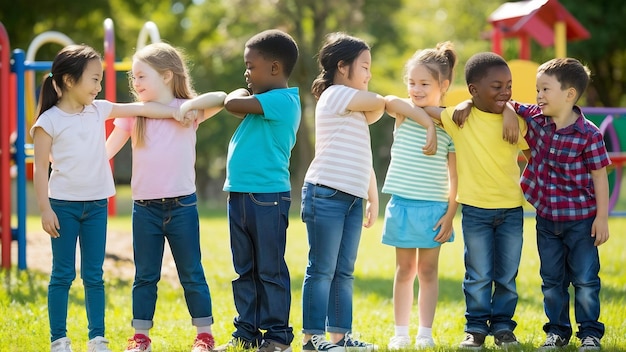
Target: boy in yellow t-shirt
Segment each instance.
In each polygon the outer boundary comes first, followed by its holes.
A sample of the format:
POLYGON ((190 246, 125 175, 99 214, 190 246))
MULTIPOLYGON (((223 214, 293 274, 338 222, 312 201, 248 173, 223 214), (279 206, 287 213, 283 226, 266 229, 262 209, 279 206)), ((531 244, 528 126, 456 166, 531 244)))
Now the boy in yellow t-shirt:
POLYGON ((466 301, 466 336, 459 346, 463 348, 475 348, 483 345, 486 335, 493 335, 496 345, 503 346, 519 344, 513 332, 517 323, 512 319, 518 300, 516 278, 521 255, 523 236, 523 195, 519 186, 520 169, 517 161, 520 150, 529 149, 522 137, 517 145, 511 144, 502 138, 503 123, 502 114, 506 103, 511 99, 512 76, 506 61, 494 53, 479 53, 469 59, 465 67, 466 80, 473 104, 469 117, 461 129, 452 120, 453 108, 448 108, 441 113, 442 124, 454 141, 457 152, 457 167, 459 178, 457 201, 462 205, 462 225, 465 247, 465 260, 466 272, 463 283, 463 289, 466 301))

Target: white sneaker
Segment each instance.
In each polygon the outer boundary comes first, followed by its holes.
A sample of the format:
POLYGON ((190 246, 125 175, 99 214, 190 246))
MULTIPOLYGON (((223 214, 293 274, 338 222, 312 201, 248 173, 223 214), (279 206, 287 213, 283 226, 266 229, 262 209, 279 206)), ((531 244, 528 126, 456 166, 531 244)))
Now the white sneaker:
POLYGON ((418 349, 423 349, 435 347, 435 343, 432 337, 428 336, 421 336, 417 335, 416 338, 415 343, 415 347, 418 349))
POLYGON ((70 339, 66 337, 63 337, 52 342, 51 345, 51 352, 72 352, 70 339))
POLYGON ((88 341, 87 347, 87 351, 90 352, 111 352, 111 351, 107 346, 109 342, 108 340, 103 337, 99 336, 96 337, 88 341))
POLYGON ((398 336, 396 335, 391 338, 388 344, 388 349, 393 350, 397 350, 410 348, 411 344, 411 340, 409 336, 398 336))

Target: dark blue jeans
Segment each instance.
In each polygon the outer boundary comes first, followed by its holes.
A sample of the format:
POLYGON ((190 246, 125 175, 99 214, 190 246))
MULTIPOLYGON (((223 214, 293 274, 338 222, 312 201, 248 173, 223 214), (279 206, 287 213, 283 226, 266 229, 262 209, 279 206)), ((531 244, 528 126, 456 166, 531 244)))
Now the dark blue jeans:
POLYGON ((503 330, 513 331, 517 325, 513 318, 518 300, 518 295, 516 289, 516 278, 520 261, 523 239, 523 212, 522 207, 507 209, 486 209, 462 205, 462 227, 465 246, 465 262, 466 270, 463 286, 466 302, 466 332, 476 332, 484 334, 494 334, 503 330))
POLYGON ((291 201, 290 192, 268 193, 246 193, 230 192, 228 199, 228 213, 231 247, 234 269, 238 276, 232 283, 234 301, 238 315, 234 320, 235 331, 232 336, 253 344, 259 344, 264 339, 290 345, 293 339, 293 330, 289 323, 291 299, 289 271, 284 258, 286 243, 286 232, 288 225, 288 218, 291 201), (260 330, 265 330, 264 335, 260 330))
POLYGON ((66 336, 66 324, 68 308, 69 291, 72 283, 76 276, 76 245, 79 240, 81 256, 81 277, 83 281, 85 296, 85 306, 87 314, 89 334, 89 340, 99 336, 104 337, 105 329, 105 296, 102 265, 104 261, 105 253, 107 218, 107 199, 88 201, 69 201, 50 199, 50 204, 59 221, 60 227, 59 231, 60 237, 51 239, 52 249, 52 269, 48 291, 48 309, 51 337, 51 342, 66 336))
POLYGON ((133 247, 136 270, 132 293, 133 318, 132 326, 137 329, 150 329, 153 325, 153 320, 157 298, 157 284, 160 280, 165 241, 169 244, 183 290, 188 309, 194 326, 207 326, 213 323, 211 298, 201 261, 201 255, 199 235, 199 223, 196 194, 173 198, 150 200, 135 200, 133 207, 133 247))
POLYGON ((540 272, 542 279, 542 291, 544 295, 544 310, 549 321, 544 327, 544 331, 557 334, 566 338, 571 337, 572 331, 569 312, 570 304, 569 287, 570 283, 574 286, 575 300, 575 316, 578 327, 577 336, 581 338, 591 336, 602 338, 605 329, 603 324, 599 322, 600 308, 599 294, 601 285, 599 276, 600 264, 598 250, 594 243, 595 238, 591 236, 591 228, 594 218, 590 218, 580 221, 569 221, 557 222, 536 216, 537 243, 540 260, 540 272))

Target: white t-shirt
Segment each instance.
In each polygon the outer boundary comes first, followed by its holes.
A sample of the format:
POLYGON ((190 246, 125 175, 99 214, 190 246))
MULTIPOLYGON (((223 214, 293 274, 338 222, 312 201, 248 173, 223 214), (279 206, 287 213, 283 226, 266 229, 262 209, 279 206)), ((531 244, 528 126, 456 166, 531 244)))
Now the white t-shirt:
POLYGON ((361 198, 367 199, 372 165, 372 156, 370 140, 369 126, 363 112, 347 110, 347 106, 358 90, 342 85, 331 85, 321 95, 317 103, 315 115, 316 138, 315 147, 315 156, 305 176, 305 182, 324 185, 361 198))
MULTIPOLYGON (((141 147, 132 147, 132 174, 131 181, 132 199, 137 200, 144 200, 177 197, 191 194, 196 191, 195 179, 196 139, 197 122, 185 127, 173 119, 157 119, 145 118, 144 143, 141 147)), ((115 119, 114 124, 133 135, 136 117, 115 119)), ((178 107, 186 100, 180 99, 175 99, 168 105, 178 107)))
POLYGON ((111 168, 107 158, 105 147, 105 122, 112 109, 112 103, 105 100, 95 100, 91 105, 87 105, 81 113, 69 114, 55 106, 52 107, 39 116, 31 129, 30 134, 34 135, 35 128, 41 128, 52 137, 51 154, 51 171, 48 188, 48 196, 55 199, 73 201, 84 201, 104 199, 115 195, 115 188, 111 168))

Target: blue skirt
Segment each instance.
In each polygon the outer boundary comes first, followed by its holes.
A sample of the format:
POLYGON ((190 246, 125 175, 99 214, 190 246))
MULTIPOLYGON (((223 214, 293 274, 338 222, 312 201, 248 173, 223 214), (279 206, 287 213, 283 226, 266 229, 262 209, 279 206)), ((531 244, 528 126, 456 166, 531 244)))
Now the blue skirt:
MULTIPOLYGON (((393 195, 392 196, 386 207, 382 235, 382 243, 399 248, 435 248, 442 244, 433 240, 439 234, 439 228, 433 230, 436 223, 446 213, 448 206, 447 202, 416 200, 408 199, 393 195)), ((454 240, 454 231, 448 241, 451 242, 454 240)))

